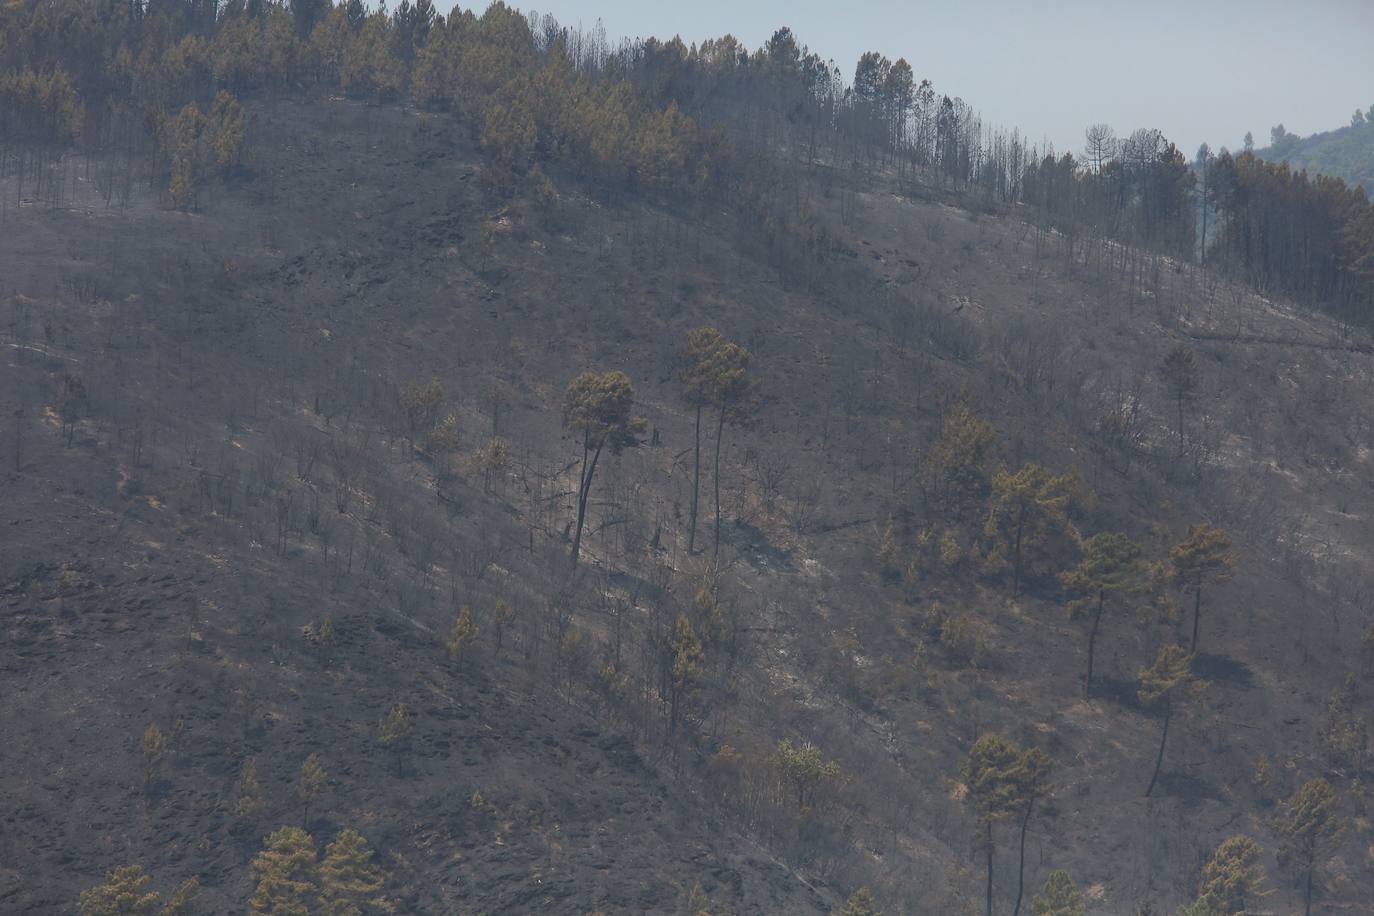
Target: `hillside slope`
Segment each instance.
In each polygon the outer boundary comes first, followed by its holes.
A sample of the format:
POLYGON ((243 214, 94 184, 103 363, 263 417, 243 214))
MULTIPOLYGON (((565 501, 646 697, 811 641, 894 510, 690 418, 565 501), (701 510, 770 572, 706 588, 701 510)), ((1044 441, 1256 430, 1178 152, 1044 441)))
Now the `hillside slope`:
MULTIPOLYGON (((1366 338, 1172 261, 1037 231, 1013 215, 982 215, 827 169, 808 171, 795 201, 825 226, 826 245, 803 272, 785 234, 763 242, 727 212, 686 214, 634 193, 598 196, 577 175, 551 174, 551 189, 496 185, 460 123, 332 100, 253 107, 251 180, 207 192, 196 214, 167 212, 149 195, 107 210, 92 191, 69 209, 9 209, 0 259, 6 289, 4 388, 10 395, 3 540, 6 730, 17 765, 0 771, 7 813, 0 901, 21 911, 60 912, 114 865, 141 862, 161 889, 200 874, 211 912, 239 909, 253 890, 249 863, 267 831, 302 819, 292 788, 304 757, 318 751, 333 778, 307 824, 322 843, 345 825, 364 832, 393 878, 389 891, 404 912, 682 912, 696 884, 715 912, 826 912, 863 885, 891 912, 977 912, 983 861, 959 768, 975 738, 992 730, 1048 750, 1057 770, 1027 839, 1027 888, 1065 867, 1098 913, 1165 912, 1191 899, 1200 865, 1220 840, 1240 830, 1260 839, 1276 877, 1275 805, 1308 776, 1333 772, 1316 737, 1329 693, 1363 665, 1369 571, 1371 345, 1366 338), (1207 594, 1198 669, 1211 684, 1176 724, 1159 790, 1143 799, 1161 723, 1136 697, 1135 676, 1161 646, 1188 637, 1188 620, 1118 614, 1103 626, 1097 696, 1081 699, 1084 630, 1069 618, 1056 575, 1074 537, 1045 547, 1013 600, 1006 570, 978 547, 985 509, 943 515, 924 480, 944 421, 960 397, 996 428, 995 462, 1079 472, 1084 494, 1070 513, 1073 535, 1125 530, 1158 559, 1201 517, 1229 528, 1240 559, 1235 576, 1207 594), (748 345, 762 387, 754 419, 724 436, 721 564, 686 549, 694 417, 678 389, 678 340, 705 323, 748 345), (559 429, 563 386, 588 367, 627 371, 649 435, 598 472, 581 571, 567 570, 578 445, 559 429), (711 628, 700 678, 675 731, 668 716, 672 624, 680 614, 711 628), (432 377, 441 382, 457 443, 415 442, 399 393, 432 377), (841 771, 799 805, 775 750, 779 741, 814 743, 841 771), (1201 381, 1176 447, 1173 402, 1157 366, 1178 343, 1197 353, 1201 381), (394 755, 379 744, 377 722, 397 702, 415 716, 411 746, 394 755), (255 757, 267 807, 254 818, 233 813, 244 758, 255 757), (441 640, 465 604, 481 627, 476 647, 454 661, 441 640), (978 636, 969 659, 930 632, 935 604, 978 636), (150 722, 171 736, 166 762, 145 783, 139 741, 150 722), (907 569, 894 578, 878 558, 889 525, 907 569), (1103 447, 1102 418, 1123 410, 1131 435, 1103 447), (337 636, 320 646, 302 634, 328 617, 337 636), (510 444, 505 461, 483 461, 493 435, 510 444), (82 378, 83 399, 64 399, 64 373, 82 378)), ((1354 912, 1373 894, 1357 770, 1339 772, 1353 822, 1322 872, 1321 905, 1354 912)), ((998 828, 996 895, 1015 895, 1010 828, 998 828)), ((1302 891, 1282 878, 1272 908, 1291 912, 1302 891)))
MULTIPOLYGON (((391 300, 324 302, 301 294, 304 259, 363 259, 358 249, 373 244, 368 272, 394 271, 425 228, 395 217, 396 189, 380 182, 365 186, 368 239, 319 234, 338 215, 298 207, 337 182, 333 165, 356 157, 379 170, 408 142, 381 149, 365 124, 410 125, 399 113, 289 107, 266 117, 290 144, 291 189, 275 202, 228 192, 198 217, 165 212, 144 195, 123 212, 11 210, 2 259, 10 296, 4 388, 27 411, 18 430, 7 426, 4 560, 6 734, 15 766, 6 767, 5 868, 0 871, 0 902, 18 912, 71 912, 78 891, 118 864, 142 863, 165 894, 185 876, 200 876, 206 913, 241 910, 252 890, 249 863, 269 828, 302 819, 293 789, 304 757, 320 752, 331 780, 308 825, 322 841, 349 825, 365 834, 392 876, 391 896, 402 912, 675 912, 695 886, 738 911, 823 912, 828 904, 765 850, 701 814, 691 797, 671 792, 630 741, 519 664, 542 634, 512 634, 502 657, 449 665, 435 634, 446 599, 413 600, 391 539, 371 512, 353 508, 359 528, 326 541, 337 513, 279 452, 301 436, 326 438, 328 423, 286 379, 304 346, 339 338, 374 370, 404 364, 402 354, 427 333, 411 309, 381 317, 391 300), (69 445, 44 404, 54 376, 81 372, 90 398, 69 445), (406 703, 415 719, 412 745, 399 764, 378 742, 378 721, 395 703, 406 703), (254 757, 266 810, 247 819, 234 815, 240 763, 254 757), (352 148, 300 173, 307 145, 340 113, 348 123, 335 137, 352 148), (168 734, 169 750, 151 788, 145 786, 139 740, 151 722, 168 734), (252 516, 278 497, 291 501, 285 547, 252 516), (338 636, 314 648, 300 631, 331 617, 338 636), (100 301, 70 297, 66 280, 91 275, 100 301)), ((366 500, 375 510, 382 486, 395 486, 414 527, 433 523, 434 491, 412 462, 377 455, 366 500)), ((496 507, 465 489, 478 506, 455 514, 454 530, 520 542, 496 507)), ((462 335, 451 301, 424 276, 408 277, 439 333, 462 335)), ((424 243, 405 266, 443 263, 443 249, 424 243)), ((436 183, 464 178, 470 163, 455 163, 436 183)), ((470 312, 484 304, 466 288, 458 300, 470 312)), ((405 162, 406 181, 420 179, 422 162, 405 162)), ((442 211, 426 200, 426 221, 442 211)))

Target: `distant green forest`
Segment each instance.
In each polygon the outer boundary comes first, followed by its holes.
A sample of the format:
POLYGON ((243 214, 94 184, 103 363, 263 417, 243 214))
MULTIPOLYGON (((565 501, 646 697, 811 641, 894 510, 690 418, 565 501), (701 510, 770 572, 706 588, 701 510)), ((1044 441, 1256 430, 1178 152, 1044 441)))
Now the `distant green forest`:
POLYGON ((1365 112, 1356 112, 1349 126, 1304 137, 1289 133, 1281 123, 1272 129, 1270 146, 1258 151, 1259 157, 1272 161, 1288 161, 1294 168, 1341 178, 1348 184, 1361 186, 1374 198, 1374 104, 1365 112))

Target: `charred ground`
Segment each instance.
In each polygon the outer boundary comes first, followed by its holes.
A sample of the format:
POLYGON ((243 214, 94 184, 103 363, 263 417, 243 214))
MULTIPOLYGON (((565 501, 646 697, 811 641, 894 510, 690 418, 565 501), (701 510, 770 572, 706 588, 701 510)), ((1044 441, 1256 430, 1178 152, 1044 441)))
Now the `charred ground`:
MULTIPOLYGON (((9 208, 4 227, 6 450, 2 558, 7 756, 0 901, 14 910, 64 912, 111 867, 138 861, 161 890, 199 874, 211 910, 240 909, 253 889, 249 863, 267 831, 302 819, 293 788, 302 760, 317 751, 332 777, 308 824, 321 839, 354 826, 377 848, 399 907, 412 912, 681 911, 695 886, 723 912, 825 912, 864 885, 892 912, 961 912, 979 907, 981 857, 958 769, 973 740, 991 730, 1043 748, 1057 760, 1053 791, 1029 835, 1028 886, 1065 867, 1102 914, 1191 900, 1200 863, 1230 833, 1260 838, 1277 885, 1272 911, 1291 912, 1301 894, 1274 862, 1276 803, 1310 775, 1333 774, 1353 822, 1323 873, 1321 906, 1356 911, 1371 893, 1360 771, 1333 767, 1317 735, 1331 690, 1366 666, 1370 345, 1364 336, 1175 261, 1039 230, 1016 214, 963 210, 937 188, 812 167, 796 187, 826 240, 761 239, 729 212, 689 212, 551 170, 548 187, 504 186, 461 122, 330 99, 251 106, 252 173, 207 190, 194 214, 166 210, 152 193, 111 209, 78 182, 68 206, 9 208), (1160 789, 1143 799, 1160 723, 1136 701, 1135 672, 1187 627, 1118 614, 1098 645, 1102 690, 1081 700, 1083 630, 1066 615, 1051 548, 1013 601, 1003 571, 974 556, 981 509, 958 521, 939 514, 921 481, 952 404, 961 398, 997 430, 996 462, 1036 461, 1084 481, 1072 529, 1127 531, 1157 558, 1201 517, 1230 529, 1239 559, 1234 578, 1208 593, 1198 668, 1211 685, 1175 728, 1160 789), (693 419, 677 385, 679 340, 710 323, 751 349, 763 399, 748 426, 726 430, 721 567, 685 550, 693 419), (599 472, 581 571, 569 572, 567 536, 578 449, 559 429, 563 386, 585 368, 624 369, 651 434, 599 472), (709 580, 724 620, 677 734, 668 733, 662 658, 677 613, 694 614, 709 580), (415 444, 397 397, 406 384, 439 378, 458 433, 451 450, 415 444), (775 759, 778 741, 813 742, 843 773, 800 810, 775 759), (894 580, 878 559, 889 525, 905 559, 931 527, 965 538, 960 558, 894 580), (1202 374, 1180 450, 1159 363, 1179 343, 1195 352, 1202 374), (412 710, 416 730, 400 760, 378 744, 377 721, 397 702, 412 710), (928 635, 934 602, 977 636, 968 660, 928 635), (267 805, 254 819, 234 815, 235 779, 253 756, 267 805), (472 606, 482 633, 458 662, 442 643, 461 605, 472 606), (147 781, 139 740, 151 722, 168 733, 167 761, 147 781), (1132 424, 1125 442, 1101 446, 1101 416, 1124 407, 1132 424), (509 442, 509 459, 486 471, 478 456, 494 436, 509 442), (328 616, 337 634, 323 646, 306 636, 328 616), (65 377, 80 377, 83 399, 61 402, 65 377)), ((1014 894, 1014 875, 999 862, 998 899, 1014 894)))

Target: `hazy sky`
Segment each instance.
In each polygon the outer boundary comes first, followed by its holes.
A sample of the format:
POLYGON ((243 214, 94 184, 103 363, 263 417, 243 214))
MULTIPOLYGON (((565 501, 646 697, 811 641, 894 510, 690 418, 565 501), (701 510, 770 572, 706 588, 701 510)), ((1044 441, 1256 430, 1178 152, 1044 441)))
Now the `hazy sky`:
POLYGON ((1122 134, 1139 127, 1158 127, 1190 156, 1201 141, 1238 148, 1247 129, 1263 147, 1275 123, 1302 135, 1346 125, 1354 109, 1374 106, 1374 0, 942 0, 790 0, 679 0, 668 4, 634 0, 513 0, 512 5, 554 14, 563 25, 590 24, 602 18, 610 38, 679 35, 689 43, 731 32, 752 49, 761 45, 778 25, 789 25, 802 43, 838 64, 849 81, 857 57, 866 49, 909 60, 918 79, 931 79, 937 91, 962 96, 991 123, 1021 127, 1034 140, 1050 139, 1059 149, 1081 150, 1085 125, 1102 120, 1122 134))

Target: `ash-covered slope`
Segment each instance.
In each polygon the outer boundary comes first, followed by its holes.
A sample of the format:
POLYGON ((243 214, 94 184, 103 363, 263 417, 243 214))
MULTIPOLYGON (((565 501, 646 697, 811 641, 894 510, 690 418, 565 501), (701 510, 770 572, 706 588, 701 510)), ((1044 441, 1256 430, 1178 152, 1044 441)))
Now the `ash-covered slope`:
MULTIPOLYGON (((1353 906, 1370 892, 1356 770, 1333 760, 1319 735, 1330 691, 1362 666, 1369 491, 1368 348, 1362 337, 1249 295, 1187 265, 956 208, 935 188, 897 196, 883 179, 801 169, 792 203, 813 229, 759 229, 745 213, 677 211, 629 190, 605 195, 573 173, 509 186, 448 119, 336 101, 252 107, 253 173, 237 186, 213 188, 189 216, 138 198, 127 208, 11 209, 0 259, 8 290, 3 381, 12 401, 3 529, 6 843, 0 900, 21 910, 63 912, 110 867, 139 862, 162 893, 198 874, 210 912, 241 909, 254 890, 251 863, 269 830, 304 821, 321 846, 347 826, 369 839, 400 910, 418 912, 825 912, 865 885, 890 912, 956 913, 981 905, 983 857, 960 766, 976 737, 994 731, 1048 751, 1057 767, 1027 836, 1027 897, 1054 868, 1067 868, 1101 914, 1189 901, 1201 863, 1225 836, 1244 831, 1265 845, 1279 912, 1300 899, 1276 863, 1278 802, 1310 776, 1332 775, 1352 823, 1322 869, 1321 901, 1353 906), (1159 789, 1143 799, 1162 723, 1137 697, 1135 676, 1161 646, 1188 638, 1189 595, 1165 588, 1150 615, 1123 606, 1103 625, 1095 696, 1081 698, 1085 639, 1057 577, 1093 532, 1126 531, 1157 561, 1202 517, 1232 532, 1236 574, 1207 591, 1197 669, 1210 685, 1175 721, 1159 789), (749 347, 761 397, 749 423, 724 428, 719 563, 713 564, 712 428, 707 431, 697 553, 687 552, 695 413, 680 395, 678 341, 706 323, 749 347), (564 386, 587 368, 623 370, 632 378, 646 441, 598 469, 578 572, 567 564, 580 448, 559 423, 564 386), (986 525, 991 475, 1032 461, 1081 478, 1066 526, 1036 546, 1019 596, 986 525), (930 473, 956 403, 992 424, 982 487, 965 507, 947 505, 930 473), (1161 362, 1182 344, 1200 368, 1179 436, 1161 362), (811 743, 837 768, 799 779, 778 746, 811 743), (314 752, 331 777, 306 812, 296 793, 299 769, 314 752), (464 606, 479 631, 455 658, 444 643, 464 606), (412 732, 384 747, 379 721, 402 703, 412 732), (246 759, 255 759, 262 808, 240 805, 246 759), (407 407, 432 377, 443 391, 431 413, 407 407), (691 622, 702 656, 682 652, 677 620, 691 622), (161 758, 142 751, 150 723, 166 736, 161 758)), ((1015 896, 1013 829, 997 826, 994 892, 1004 902, 1015 896)))

